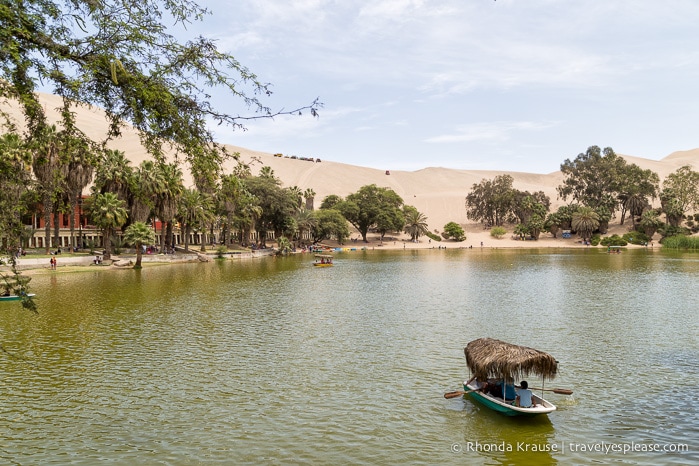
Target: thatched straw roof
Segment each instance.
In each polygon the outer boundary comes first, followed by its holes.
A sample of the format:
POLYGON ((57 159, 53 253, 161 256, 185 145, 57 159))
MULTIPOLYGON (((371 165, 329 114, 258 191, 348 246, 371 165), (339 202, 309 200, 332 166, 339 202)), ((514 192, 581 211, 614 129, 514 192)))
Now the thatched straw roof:
POLYGON ((465 349, 466 362, 472 373, 480 380, 485 380, 489 378, 502 378, 509 383, 516 382, 530 375, 536 375, 550 380, 556 376, 558 364, 554 357, 547 353, 528 347, 520 346, 489 338, 482 338, 469 342, 465 349))

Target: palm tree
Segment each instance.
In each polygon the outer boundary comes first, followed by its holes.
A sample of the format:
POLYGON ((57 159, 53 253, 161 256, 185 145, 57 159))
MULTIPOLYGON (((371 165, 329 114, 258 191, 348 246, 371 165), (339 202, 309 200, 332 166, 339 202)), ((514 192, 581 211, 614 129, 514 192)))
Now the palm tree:
POLYGON ((317 218, 313 214, 313 212, 303 208, 295 215, 295 221, 297 226, 299 238, 303 241, 303 234, 306 232, 310 232, 317 224, 317 218))
POLYGON ((220 213, 226 217, 226 243, 230 245, 234 241, 232 240, 233 218, 239 206, 240 201, 245 192, 245 188, 240 179, 235 174, 221 176, 221 188, 217 194, 220 213))
POLYGON ((26 202, 19 202, 28 191, 30 184, 32 152, 21 137, 14 133, 7 133, 0 136, 0 237, 9 239, 8 247, 20 246, 15 243, 24 231, 21 220, 21 216, 26 210, 26 202))
POLYGON ((263 178, 276 179, 274 175, 274 170, 269 166, 263 166, 260 170, 259 177, 263 178))
POLYGON ((157 194, 164 189, 165 184, 164 174, 152 160, 144 160, 133 173, 132 178, 132 186, 129 191, 129 204, 130 218, 135 222, 139 221, 146 222, 156 211, 157 194))
POLYGON ((156 192, 156 209, 158 217, 162 220, 161 235, 161 252, 165 252, 166 246, 174 247, 174 243, 172 240, 172 224, 176 216, 178 209, 178 203, 184 189, 183 178, 183 174, 177 163, 171 163, 169 164, 158 164, 158 168, 162 174, 163 183, 160 190, 156 192))
POLYGON ((404 232, 410 235, 412 241, 419 239, 419 237, 428 233, 427 217, 415 209, 408 209, 405 214, 406 224, 404 228, 404 232))
POLYGON ((152 244, 155 240, 155 234, 150 226, 143 222, 135 222, 126 228, 123 237, 125 243, 133 245, 136 250, 136 261, 134 269, 140 269, 142 260, 142 246, 145 244, 152 244))
POLYGON ((46 253, 49 253, 51 245, 51 217, 56 201, 62 178, 60 172, 61 168, 59 144, 59 134, 56 129, 55 125, 41 127, 32 143, 33 157, 32 165, 33 171, 38 183, 42 199, 45 227, 45 245, 46 253))
MULTIPOLYGON (((181 223, 185 241, 185 252, 189 252, 189 235, 192 228, 199 228, 205 231, 206 225, 212 222, 214 218, 213 207, 213 203, 210 196, 203 193, 195 189, 185 189, 182 194, 179 205, 178 217, 181 223)), ((205 241, 202 236, 202 244, 205 245, 205 241)))
POLYGON ((297 186, 292 186, 294 187, 288 188, 292 196, 292 197, 295 201, 298 209, 301 209, 303 202, 303 193, 301 189, 297 186))
POLYGON ((600 222, 600 216, 591 207, 581 206, 572 215, 572 229, 576 231, 583 240, 587 240, 591 238, 593 232, 599 228, 600 222))
POLYGON ((663 226, 663 222, 660 218, 658 211, 654 209, 649 209, 642 213, 639 225, 645 234, 650 238, 656 233, 659 228, 663 226))
POLYGON ((308 188, 303 192, 303 196, 305 199, 305 206, 306 210, 311 211, 315 210, 314 209, 314 199, 316 195, 316 193, 312 188, 308 188))
POLYGON ((103 235, 104 253, 105 259, 110 259, 111 255, 111 237, 115 229, 120 227, 127 221, 127 214, 124 201, 120 200, 115 193, 108 192, 103 194, 96 194, 88 205, 88 210, 90 213, 94 224, 103 230, 103 235))
POLYGON ((75 233, 75 214, 78 201, 81 198, 83 190, 87 187, 92 180, 94 169, 93 161, 94 155, 84 141, 78 139, 74 139, 68 155, 69 157, 67 175, 65 179, 65 190, 67 194, 70 215, 69 219, 70 237, 70 242, 71 248, 76 248, 75 233))
MULTIPOLYGON (((645 196, 639 193, 635 193, 630 195, 624 200, 623 204, 624 214, 627 210, 630 215, 632 222, 632 228, 635 228, 636 222, 636 218, 642 214, 644 208, 648 206, 648 202, 645 196)), ((624 217, 622 212, 622 216, 620 224, 623 224, 624 217)))
POLYGON ((130 161, 126 157, 124 152, 116 150, 106 150, 101 153, 95 170, 94 191, 100 193, 111 192, 116 194, 122 200, 127 201, 130 192, 133 174, 133 169, 130 165, 130 161))

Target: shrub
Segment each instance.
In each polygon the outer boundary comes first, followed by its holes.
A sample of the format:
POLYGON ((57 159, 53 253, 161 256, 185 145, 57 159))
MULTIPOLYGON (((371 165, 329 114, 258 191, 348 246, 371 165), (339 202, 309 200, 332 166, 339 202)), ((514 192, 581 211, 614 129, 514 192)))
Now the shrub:
POLYGON ((503 237, 506 233, 505 227, 497 226, 491 229, 490 234, 493 237, 499 239, 503 237))
POLYGON ((674 236, 682 235, 686 236, 690 236, 690 230, 684 227, 668 225, 664 225, 657 230, 662 235, 663 239, 674 236))
POLYGON ((442 239, 440 236, 428 231, 427 233, 426 231, 426 236, 427 236, 431 239, 437 241, 441 241, 442 239))
POLYGON ((623 235, 623 239, 632 244, 640 245, 644 245, 648 243, 650 239, 647 235, 642 232, 638 231, 634 231, 632 232, 628 232, 623 235))
POLYGON ((217 247, 216 252, 216 258, 221 259, 225 258, 224 257, 224 254, 228 252, 228 250, 227 246, 223 245, 221 245, 217 247))
POLYGON ((455 222, 448 222, 444 227, 444 231, 441 235, 446 239, 452 238, 453 239, 460 242, 465 240, 466 236, 463 229, 460 225, 455 222))
POLYGON ((113 252, 116 255, 120 255, 122 252, 123 247, 124 249, 124 244, 123 240, 121 236, 113 236, 111 240, 113 252))
POLYGON ((590 244, 593 246, 597 246, 600 244, 601 238, 600 234, 594 234, 590 240, 590 244))
POLYGON ((600 242, 603 246, 627 246, 627 241, 623 238, 616 234, 613 235, 609 237, 606 237, 602 238, 600 242))
POLYGON ((699 249, 699 237, 692 237, 684 235, 678 235, 676 236, 668 237, 664 239, 662 243, 664 248, 679 249, 685 249, 689 250, 698 251, 699 249))

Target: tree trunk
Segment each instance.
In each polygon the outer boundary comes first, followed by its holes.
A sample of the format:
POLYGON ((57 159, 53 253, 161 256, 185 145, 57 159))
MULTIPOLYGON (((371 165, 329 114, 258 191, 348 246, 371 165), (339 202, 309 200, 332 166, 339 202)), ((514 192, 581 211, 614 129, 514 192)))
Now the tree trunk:
POLYGON ((53 211, 53 220, 54 218, 53 224, 54 236, 53 243, 57 248, 60 243, 60 229, 59 214, 58 205, 55 205, 53 211))
POLYGON ((75 209, 77 202, 75 199, 72 199, 70 205, 70 216, 69 220, 70 236, 70 252, 74 252, 76 245, 74 234, 75 230, 75 209))
POLYGON ((111 259, 111 228, 108 228, 104 230, 103 239, 104 255, 104 259, 107 260, 111 259))
POLYGON ((189 224, 183 224, 184 235, 184 242, 185 248, 184 246, 185 253, 189 253, 189 239, 190 229, 189 224))
POLYGON ((44 196, 44 210, 45 232, 45 246, 46 254, 50 254, 51 240, 51 219, 50 200, 50 196, 44 196))
POLYGON ((140 269, 143 267, 141 266, 142 260, 142 247, 141 243, 137 243, 136 248, 137 249, 136 256, 136 262, 134 266, 134 269, 140 269))

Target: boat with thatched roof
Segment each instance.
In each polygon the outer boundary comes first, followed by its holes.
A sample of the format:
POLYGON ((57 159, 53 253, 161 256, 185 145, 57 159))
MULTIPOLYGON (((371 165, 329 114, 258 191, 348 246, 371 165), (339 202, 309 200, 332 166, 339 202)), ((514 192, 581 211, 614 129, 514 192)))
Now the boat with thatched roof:
POLYGON ((329 267, 333 266, 333 255, 329 254, 315 254, 316 261, 315 261, 313 265, 319 267, 329 267))
POLYGON ((549 413, 556 410, 556 406, 543 398, 543 381, 552 380, 557 374, 558 363, 554 357, 547 353, 531 348, 512 344, 490 338, 482 338, 470 342, 464 349, 467 365, 472 376, 468 382, 464 382, 464 390, 474 400, 498 412, 512 416, 532 416, 549 413), (542 379, 541 397, 533 393, 532 399, 534 403, 531 407, 523 407, 515 406, 514 400, 506 398, 506 390, 502 390, 501 397, 483 390, 487 381, 491 385, 496 381, 502 381, 504 385, 514 385, 518 381, 525 379, 531 375, 538 376, 542 379))

